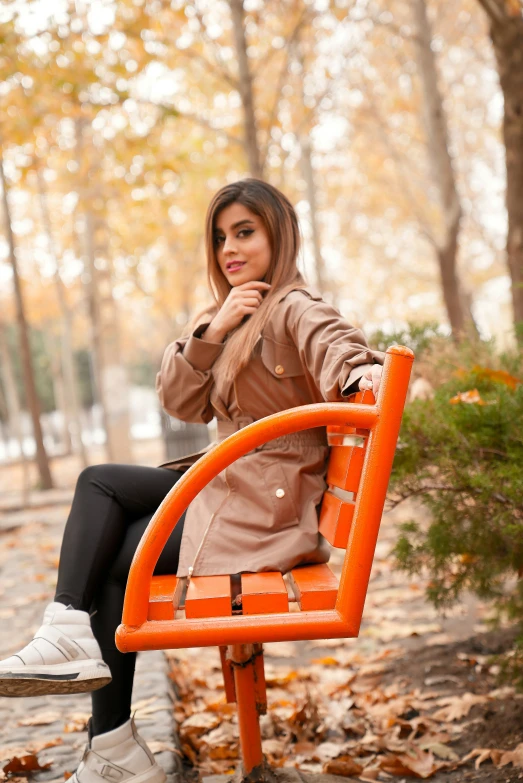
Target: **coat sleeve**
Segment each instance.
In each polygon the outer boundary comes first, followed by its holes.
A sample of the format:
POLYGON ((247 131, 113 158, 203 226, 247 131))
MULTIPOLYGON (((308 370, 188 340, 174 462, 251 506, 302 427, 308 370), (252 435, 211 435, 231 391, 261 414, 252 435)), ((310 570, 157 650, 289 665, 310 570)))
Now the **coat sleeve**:
POLYGON ((309 372, 325 401, 343 401, 344 397, 356 391, 361 377, 374 363, 383 364, 385 356, 383 352, 371 350, 362 331, 350 325, 336 308, 320 299, 310 299, 299 293, 295 293, 289 299, 286 323, 287 330, 298 350, 302 362, 309 372))
POLYGON ((213 417, 213 410, 210 404, 210 395, 213 382, 211 367, 223 351, 224 343, 214 343, 200 339, 209 324, 205 323, 198 326, 189 337, 180 339, 167 346, 162 361, 161 367, 156 379, 156 390, 163 408, 171 415, 185 422, 200 423, 208 423, 213 417))

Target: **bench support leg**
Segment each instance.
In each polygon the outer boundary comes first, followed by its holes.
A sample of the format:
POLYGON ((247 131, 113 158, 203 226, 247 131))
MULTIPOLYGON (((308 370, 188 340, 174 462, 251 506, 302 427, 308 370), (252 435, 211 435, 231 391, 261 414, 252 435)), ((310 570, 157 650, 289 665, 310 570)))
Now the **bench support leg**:
POLYGON ((260 674, 260 667, 256 662, 261 653, 261 646, 257 645, 248 644, 229 646, 228 654, 233 666, 238 715, 242 764, 239 773, 239 778, 242 783, 275 783, 276 777, 268 766, 262 752, 261 737, 259 722, 259 715, 265 706, 259 702, 260 686, 258 682, 260 674))

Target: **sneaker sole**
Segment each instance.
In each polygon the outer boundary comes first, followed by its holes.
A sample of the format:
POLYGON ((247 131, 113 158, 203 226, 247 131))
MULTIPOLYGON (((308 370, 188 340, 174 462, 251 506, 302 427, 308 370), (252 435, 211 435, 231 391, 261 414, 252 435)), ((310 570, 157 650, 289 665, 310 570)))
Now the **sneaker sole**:
POLYGON ((49 695, 88 692, 99 689, 110 683, 112 678, 108 666, 101 661, 99 663, 90 661, 88 667, 70 663, 51 666, 32 666, 28 672, 29 667, 16 671, 0 672, 0 696, 8 697, 49 695))
MULTIPOLYGON (((133 775, 125 779, 123 783, 165 783, 167 777, 165 772, 156 762, 152 767, 137 775, 133 775)), ((82 783, 82 775, 78 776, 76 771, 70 779, 71 783, 82 783)), ((90 770, 86 770, 86 773, 91 774, 90 770)), ((109 781, 109 778, 103 778, 101 779, 109 781)))

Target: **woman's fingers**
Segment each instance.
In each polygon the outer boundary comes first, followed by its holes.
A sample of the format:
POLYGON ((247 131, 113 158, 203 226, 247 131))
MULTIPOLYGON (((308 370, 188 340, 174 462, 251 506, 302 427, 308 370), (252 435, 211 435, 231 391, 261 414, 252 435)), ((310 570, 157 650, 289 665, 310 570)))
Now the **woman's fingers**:
POLYGON ((372 390, 375 396, 377 397, 380 386, 383 366, 375 364, 368 370, 364 374, 360 380, 359 386, 360 390, 372 390))
POLYGON ((375 398, 378 394, 380 386, 381 381, 382 369, 382 365, 374 364, 371 370, 371 380, 372 388, 375 398))

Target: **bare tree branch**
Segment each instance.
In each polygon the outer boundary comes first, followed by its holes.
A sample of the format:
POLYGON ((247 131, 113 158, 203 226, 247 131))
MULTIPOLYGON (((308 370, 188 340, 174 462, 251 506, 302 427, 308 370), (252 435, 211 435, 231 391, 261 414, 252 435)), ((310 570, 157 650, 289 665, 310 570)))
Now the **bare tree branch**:
POLYGON ((239 88, 238 80, 233 77, 226 69, 222 68, 220 64, 213 63, 201 54, 190 48, 179 50, 180 54, 184 55, 190 59, 198 62, 204 66, 206 70, 214 77, 220 76, 233 89, 238 90, 239 88))
POLYGON ((411 209, 421 228, 421 232, 433 247, 437 249, 437 243, 428 221, 420 209, 419 204, 412 191, 410 183, 411 179, 411 175, 409 170, 410 166, 399 151, 392 142, 389 134, 384 131, 386 125, 376 103, 371 89, 369 88, 367 92, 368 103, 371 114, 375 117, 376 122, 375 124, 379 134, 381 142, 393 160, 398 178, 411 209))
POLYGON ((175 113, 176 116, 190 121, 216 133, 222 134, 227 140, 231 144, 243 145, 242 140, 230 134, 224 129, 212 125, 211 121, 198 115, 179 110, 175 105, 163 104, 143 99, 137 99, 136 103, 143 105, 150 106, 169 113, 175 113))
POLYGON ((288 72, 292 49, 294 43, 309 14, 309 9, 305 8, 302 13, 286 42, 286 55, 284 63, 279 74, 275 91, 275 97, 269 117, 267 128, 267 141, 261 151, 262 160, 264 165, 268 154, 268 148, 270 144, 271 134, 271 130, 273 126, 281 96, 283 87, 283 83, 288 72))

